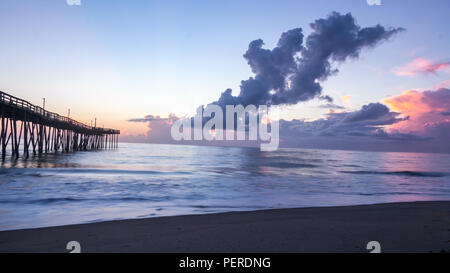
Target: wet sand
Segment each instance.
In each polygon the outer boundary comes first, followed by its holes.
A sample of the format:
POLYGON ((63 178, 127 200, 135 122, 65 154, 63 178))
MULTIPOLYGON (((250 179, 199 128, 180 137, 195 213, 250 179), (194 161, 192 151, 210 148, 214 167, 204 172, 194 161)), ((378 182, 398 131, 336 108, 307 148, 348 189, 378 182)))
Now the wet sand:
POLYGON ((81 252, 195 252, 199 253, 210 252, 229 253, 242 252, 264 252, 268 253, 291 252, 370 252, 366 248, 368 241, 378 241, 381 245, 381 252, 450 252, 450 201, 434 202, 395 203, 339 207, 280 209, 245 212, 237 212, 123 220, 84 224, 0 232, 0 252, 68 252, 65 245, 70 241, 78 241, 81 245, 81 252))

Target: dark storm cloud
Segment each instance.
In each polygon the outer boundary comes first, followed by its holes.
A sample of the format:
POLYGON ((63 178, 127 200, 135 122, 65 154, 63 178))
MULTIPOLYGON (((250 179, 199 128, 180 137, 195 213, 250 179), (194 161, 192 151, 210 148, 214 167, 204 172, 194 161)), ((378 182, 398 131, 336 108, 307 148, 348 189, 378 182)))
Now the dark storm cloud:
POLYGON ((334 102, 333 101, 333 100, 330 96, 326 95, 323 95, 318 97, 319 99, 320 100, 324 100, 330 103, 334 102))
MULTIPOLYGON (((345 113, 346 117, 343 121, 346 122, 356 122, 361 121, 374 120, 379 121, 379 119, 384 118, 386 124, 378 124, 381 125, 385 125, 392 124, 398 121, 395 117, 400 114, 395 112, 390 112, 388 107, 380 103, 372 103, 362 106, 361 110, 350 113, 345 113)), ((338 115, 337 113, 333 115, 338 115)))
POLYGON ((432 138, 428 137, 424 137, 412 134, 404 133, 388 133, 385 131, 381 129, 377 129, 374 133, 369 135, 370 136, 381 139, 388 140, 410 141, 422 141, 429 140, 432 138))
POLYGON ((260 39, 251 42, 244 56, 251 68, 255 76, 241 82, 239 96, 233 96, 230 88, 223 92, 218 101, 213 103, 223 106, 241 104, 245 106, 252 104, 256 105, 269 104, 294 104, 316 98, 332 102, 332 97, 321 95, 322 89, 320 82, 325 80, 339 71, 332 68, 332 62, 343 62, 349 58, 358 58, 362 48, 372 47, 404 29, 398 28, 387 29, 380 25, 364 28, 357 25, 354 18, 350 13, 343 15, 334 11, 327 18, 317 20, 310 25, 313 31, 306 39, 306 43, 304 46, 302 28, 296 28, 283 33, 280 38, 276 47, 271 50, 263 48, 264 42, 260 39))
POLYGON ((162 118, 158 116, 148 115, 143 118, 133 118, 126 121, 130 122, 141 122, 158 121, 167 121, 173 119, 175 116, 172 114, 170 114, 168 118, 162 118))
POLYGON ((126 121, 130 122, 146 122, 150 121, 154 119, 154 116, 152 115, 148 115, 143 118, 133 118, 126 121))
MULTIPOLYGON (((306 135, 313 136, 336 136, 340 135, 361 136, 371 136, 381 138, 386 138, 390 136, 379 127, 382 126, 391 125, 401 121, 407 120, 407 118, 402 118, 398 117, 400 114, 389 110, 385 105, 378 103, 371 103, 364 106, 358 111, 338 113, 330 113, 327 118, 308 122, 300 120, 287 121, 283 120, 280 121, 280 136, 283 137, 306 135)), ((400 134, 396 137, 399 138, 400 134)), ((403 137, 406 137, 406 133, 403 137)))
POLYGON ((324 105, 320 105, 319 108, 335 109, 346 109, 345 107, 332 103, 328 103, 324 105))

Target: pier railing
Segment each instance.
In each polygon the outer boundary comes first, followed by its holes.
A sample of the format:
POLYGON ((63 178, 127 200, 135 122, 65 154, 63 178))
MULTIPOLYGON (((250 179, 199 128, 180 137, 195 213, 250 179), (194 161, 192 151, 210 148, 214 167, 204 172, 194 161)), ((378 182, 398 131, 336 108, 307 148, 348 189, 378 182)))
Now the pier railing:
POLYGON ((16 97, 0 91, 0 103, 5 105, 37 115, 41 116, 40 117, 52 122, 57 122, 66 123, 70 125, 80 127, 89 130, 99 131, 103 133, 112 134, 120 134, 119 130, 89 126, 89 125, 82 123, 68 117, 62 116, 56 113, 48 111, 43 108, 39 106, 34 105, 25 100, 16 97))

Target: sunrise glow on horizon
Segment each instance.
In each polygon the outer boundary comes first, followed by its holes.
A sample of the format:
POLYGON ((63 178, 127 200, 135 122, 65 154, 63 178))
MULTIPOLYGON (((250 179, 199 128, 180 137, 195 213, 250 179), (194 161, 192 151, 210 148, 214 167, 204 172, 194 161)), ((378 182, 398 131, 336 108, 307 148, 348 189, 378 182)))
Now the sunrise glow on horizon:
POLYGON ((263 39, 263 49, 273 49, 282 33, 292 28, 302 28, 305 39, 313 30, 309 24, 320 18, 325 18, 334 11, 344 14, 350 12, 360 27, 369 27, 379 24, 388 28, 401 28, 405 30, 370 49, 360 51, 359 58, 331 64, 340 71, 322 81, 322 95, 334 99, 331 105, 317 98, 280 106, 280 118, 287 121, 296 120, 315 122, 337 114, 354 112, 371 103, 383 103, 407 120, 384 126, 389 132, 423 134, 423 126, 448 125, 447 112, 450 65, 447 49, 450 42, 445 34, 447 30, 440 22, 446 17, 449 4, 445 0, 438 3, 442 8, 434 9, 433 15, 426 15, 427 5, 421 1, 408 1, 408 14, 403 13, 406 3, 386 1, 381 5, 369 5, 363 0, 340 2, 318 1, 314 8, 299 1, 288 1, 283 6, 267 1, 231 1, 213 4, 208 1, 178 1, 168 4, 157 1, 140 2, 112 1, 105 3, 87 0, 72 5, 63 0, 50 2, 9 1, 0 2, 0 34, 8 40, 0 45, 0 56, 3 64, 0 69, 1 90, 39 105, 45 96, 48 110, 64 115, 70 110, 72 118, 90 125, 97 117, 97 126, 121 129, 123 141, 152 142, 155 138, 151 126, 157 121, 137 122, 128 121, 152 115, 166 118, 171 114, 178 117, 194 115, 196 107, 216 101, 227 88, 231 88, 233 97, 239 94, 241 81, 256 76, 243 56, 252 40, 263 39), (436 90, 441 90, 441 99, 433 100, 436 90), (424 97, 433 97, 425 102, 424 97))

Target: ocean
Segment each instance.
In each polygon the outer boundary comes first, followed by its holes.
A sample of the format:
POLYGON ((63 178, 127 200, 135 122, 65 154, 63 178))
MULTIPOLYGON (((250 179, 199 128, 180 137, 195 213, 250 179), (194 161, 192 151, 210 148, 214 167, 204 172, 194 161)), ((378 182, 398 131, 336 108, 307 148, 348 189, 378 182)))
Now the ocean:
POLYGON ((431 200, 450 200, 450 154, 397 153, 302 149, 280 149, 274 152, 262 152, 257 148, 224 147, 120 143, 119 148, 114 150, 90 151, 70 153, 48 154, 26 160, 13 161, 7 158, 0 169, 0 230, 7 230, 94 222, 110 220, 234 211, 245 211, 278 208, 331 206, 431 200))

